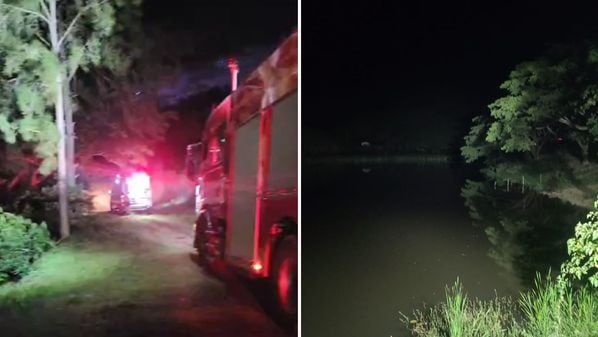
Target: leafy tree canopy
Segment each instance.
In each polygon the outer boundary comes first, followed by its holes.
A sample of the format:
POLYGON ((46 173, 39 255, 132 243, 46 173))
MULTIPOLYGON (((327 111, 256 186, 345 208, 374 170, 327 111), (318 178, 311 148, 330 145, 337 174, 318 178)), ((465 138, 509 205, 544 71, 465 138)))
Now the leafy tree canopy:
POLYGON ((58 134, 53 114, 50 108, 54 105, 57 92, 62 89, 56 82, 56 78, 60 77, 69 82, 79 70, 87 71, 102 64, 112 67, 124 64, 125 52, 118 49, 123 41, 116 39, 108 40, 115 29, 119 29, 116 13, 122 13, 124 7, 134 7, 140 5, 140 0, 117 0, 109 1, 87 0, 70 1, 42 0, 1 0, 0 6, 0 134, 4 141, 13 144, 18 142, 35 144, 35 154, 43 160, 40 169, 41 173, 49 173, 57 167, 58 134))
POLYGON ((480 158, 488 158, 491 153, 499 154, 522 153, 536 158, 547 152, 553 151, 557 143, 568 145, 567 150, 585 162, 593 155, 590 151, 598 146, 598 48, 590 46, 578 49, 562 47, 555 49, 546 55, 535 60, 519 64, 510 74, 508 79, 500 86, 507 93, 489 105, 490 114, 474 118, 473 125, 465 139, 465 145, 460 149, 467 162, 472 162, 480 158))

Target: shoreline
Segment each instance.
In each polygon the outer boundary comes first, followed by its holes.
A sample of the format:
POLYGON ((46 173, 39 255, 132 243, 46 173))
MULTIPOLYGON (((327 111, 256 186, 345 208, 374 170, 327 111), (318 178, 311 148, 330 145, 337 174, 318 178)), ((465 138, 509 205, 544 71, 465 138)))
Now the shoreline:
POLYGON ((450 155, 440 154, 394 154, 388 155, 374 154, 335 154, 331 155, 307 155, 302 158, 302 162, 307 164, 324 163, 333 163, 374 164, 412 163, 416 164, 435 163, 440 163, 447 164, 453 162, 453 160, 450 155))

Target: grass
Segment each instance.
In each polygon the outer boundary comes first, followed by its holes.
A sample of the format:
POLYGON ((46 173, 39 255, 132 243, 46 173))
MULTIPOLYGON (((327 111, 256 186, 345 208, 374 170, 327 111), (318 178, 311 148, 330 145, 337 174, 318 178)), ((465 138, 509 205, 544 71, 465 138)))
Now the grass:
POLYGON ((560 293, 557 287, 552 281, 548 280, 546 284, 541 286, 538 284, 537 289, 529 292, 523 295, 520 301, 521 308, 525 318, 527 331, 531 332, 525 336, 537 336, 541 337, 558 336, 574 336, 585 337, 598 336, 598 295, 595 290, 593 292, 587 289, 582 289, 574 292, 569 290, 563 294, 560 293))
POLYGON ((72 294, 94 288, 96 284, 101 283, 109 275, 117 269, 126 265, 129 257, 121 252, 110 252, 63 245, 46 254, 34 264, 32 272, 19 282, 6 284, 0 287, 0 306, 15 304, 23 304, 34 299, 40 299, 68 294, 72 294))
POLYGON ((462 284, 458 281, 451 287, 447 288, 445 302, 431 308, 416 311, 411 319, 403 314, 403 320, 415 336, 423 337, 598 337, 598 293, 587 289, 575 290, 567 290, 562 295, 555 283, 549 280, 543 284, 538 282, 535 290, 522 294, 519 301, 498 297, 485 301, 474 299, 469 299, 463 290, 462 284))
POLYGON ((12 308, 16 306, 25 308, 39 303, 54 306, 70 306, 75 303, 81 310, 94 310, 129 303, 159 303, 166 297, 198 288, 203 279, 194 277, 197 272, 189 257, 191 239, 187 237, 191 230, 192 216, 182 214, 170 214, 134 215, 123 217, 104 215, 89 217, 87 221, 73 229, 73 235, 35 262, 30 273, 18 282, 4 284, 0 286, 0 310, 12 308))

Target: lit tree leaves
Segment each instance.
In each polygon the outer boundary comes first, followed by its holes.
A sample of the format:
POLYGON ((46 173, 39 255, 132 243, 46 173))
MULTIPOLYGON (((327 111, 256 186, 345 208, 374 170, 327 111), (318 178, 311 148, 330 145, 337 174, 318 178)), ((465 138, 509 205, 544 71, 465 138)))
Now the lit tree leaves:
POLYGON ((115 1, 90 0, 58 1, 59 25, 60 52, 57 56, 50 47, 49 27, 43 16, 47 14, 48 0, 0 0, 0 84, 0 136, 9 143, 21 141, 36 144, 35 152, 43 161, 41 170, 48 173, 55 169, 56 163, 58 136, 53 115, 54 101, 60 87, 56 85, 56 79, 60 77, 68 81, 75 75, 78 69, 87 70, 99 66, 114 66, 117 62, 112 59, 108 62, 104 62, 112 53, 119 58, 125 58, 121 51, 114 49, 123 45, 112 44, 112 35, 117 25, 118 9, 127 12, 130 6, 138 6, 140 1, 123 0, 115 1))
POLYGON ((85 47, 77 42, 73 42, 69 51, 68 62, 68 70, 69 68, 68 74, 71 78, 76 72, 79 67, 83 62, 85 55, 85 47))
POLYGON ((466 161, 471 162, 491 152, 480 147, 489 145, 503 153, 527 153, 535 158, 542 155, 547 144, 554 144, 558 141, 566 142, 579 149, 573 153, 584 161, 588 160, 589 149, 598 144, 598 129, 597 125, 598 107, 598 49, 587 48, 582 50, 568 49, 560 49, 536 60, 520 64, 510 73, 509 78, 499 86, 507 93, 489 105, 490 120, 484 124, 475 123, 465 139, 465 145, 461 151, 466 161), (482 133, 485 133, 485 142, 479 140, 482 133))
POLYGON ((102 3, 93 5, 90 10, 91 14, 91 21, 93 25, 93 29, 96 35, 101 36, 109 36, 112 32, 113 28, 115 24, 115 16, 114 7, 108 2, 104 2, 102 3))
POLYGON ((40 90, 34 87, 34 84, 21 84, 16 87, 15 92, 16 99, 18 107, 24 116, 31 117, 34 115, 44 111, 45 105, 44 101, 39 95, 40 90))
POLYGON ((567 280, 568 279, 585 280, 593 287, 598 288, 598 200, 596 200, 593 211, 589 212, 587 216, 587 221, 576 225, 574 237, 567 241, 569 257, 568 261, 564 263, 561 269, 561 279, 567 280))
POLYGON ((5 141, 13 145, 16 141, 16 137, 17 135, 16 130, 16 126, 11 123, 8 119, 8 118, 7 114, 4 114, 0 113, 0 134, 1 132, 5 141))
POLYGON ((470 130, 467 136, 465 136, 465 145, 461 148, 461 152, 467 163, 473 162, 480 158, 488 155, 491 147, 485 141, 485 136, 488 126, 484 119, 480 116, 473 118, 473 125, 470 130))

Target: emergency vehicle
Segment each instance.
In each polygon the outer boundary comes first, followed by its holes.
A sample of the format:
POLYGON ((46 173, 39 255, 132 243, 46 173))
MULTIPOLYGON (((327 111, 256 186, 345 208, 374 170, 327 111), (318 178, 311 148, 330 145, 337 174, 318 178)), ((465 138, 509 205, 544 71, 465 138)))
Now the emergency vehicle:
POLYGON ((149 174, 143 171, 134 171, 132 172, 123 172, 116 174, 110 193, 110 210, 112 213, 125 214, 131 211, 142 211, 149 212, 152 206, 152 202, 151 183, 149 174))
POLYGON ((297 55, 298 37, 296 33, 291 36, 237 88, 238 64, 233 58, 229 62, 233 91, 211 113, 204 126, 200 142, 187 146, 187 176, 195 183, 197 216, 194 245, 198 251, 200 260, 208 266, 221 262, 254 277, 263 278, 271 284, 280 311, 289 319, 296 319, 297 311, 298 273, 298 219, 297 215, 298 175, 298 59, 297 55))

